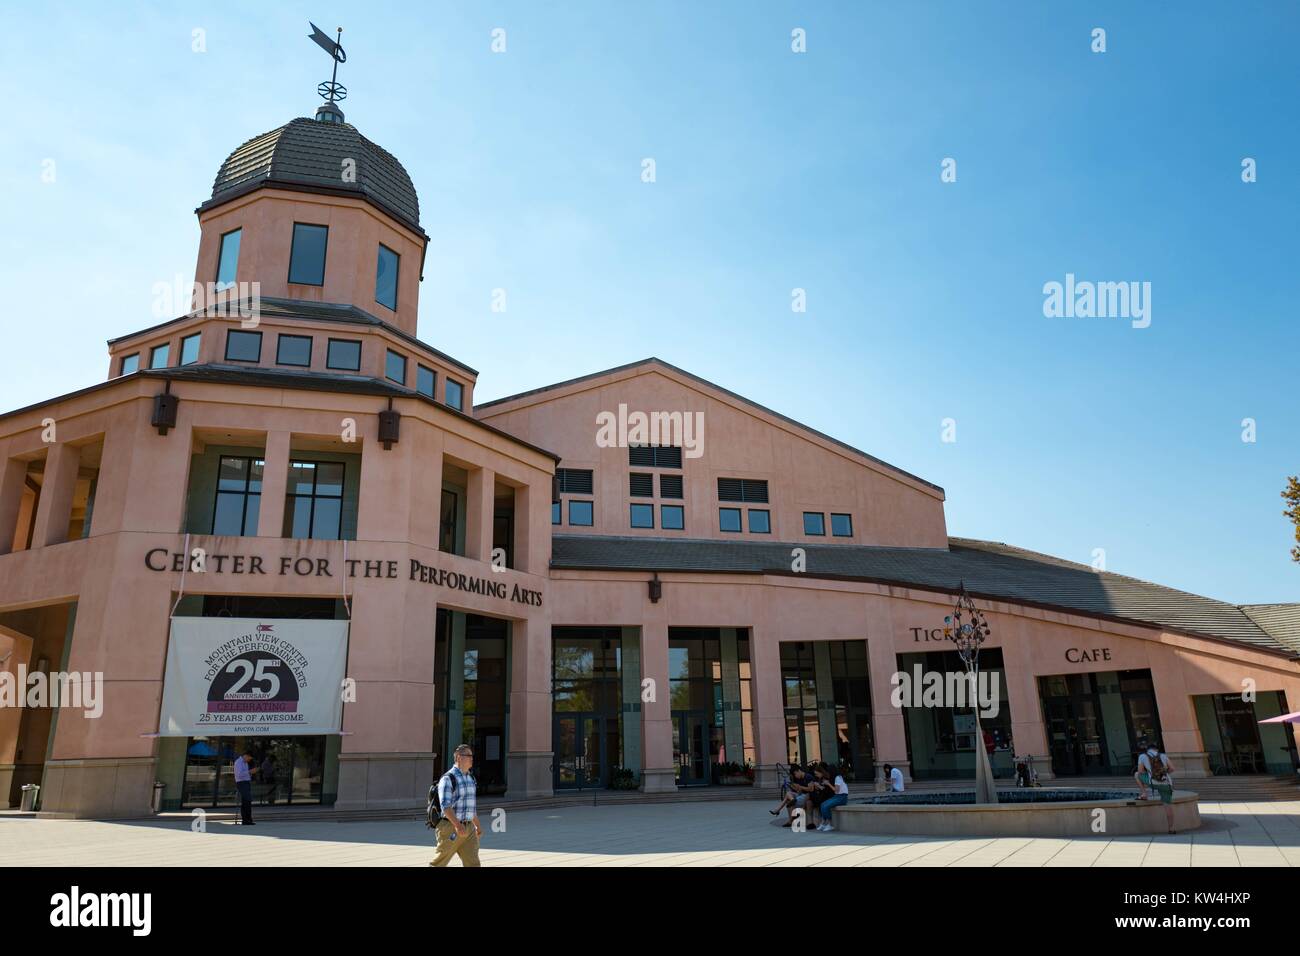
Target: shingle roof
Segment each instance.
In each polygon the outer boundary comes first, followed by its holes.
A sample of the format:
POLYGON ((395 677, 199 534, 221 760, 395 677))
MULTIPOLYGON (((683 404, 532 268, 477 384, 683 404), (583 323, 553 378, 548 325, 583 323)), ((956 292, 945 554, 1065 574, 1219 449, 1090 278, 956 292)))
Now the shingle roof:
POLYGON ((551 566, 556 569, 666 571, 791 575, 791 549, 804 548, 807 558, 806 576, 852 579, 954 592, 964 583, 971 595, 1075 612, 1251 644, 1267 650, 1300 653, 1300 633, 1292 640, 1283 632, 1266 630, 1238 606, 999 543, 951 537, 949 549, 876 547, 587 535, 555 535, 553 541, 551 566))
POLYGON ((200 211, 261 186, 307 187, 344 193, 356 193, 420 232, 418 196, 406 170, 394 156, 360 134, 353 125, 300 118, 245 142, 229 155, 218 171, 210 199, 200 207, 200 211), (355 178, 344 177, 346 160, 354 161, 355 178))
POLYGON ((1276 603, 1278 604, 1243 605, 1242 610, 1265 631, 1281 642, 1289 646, 1300 648, 1300 603, 1276 603))

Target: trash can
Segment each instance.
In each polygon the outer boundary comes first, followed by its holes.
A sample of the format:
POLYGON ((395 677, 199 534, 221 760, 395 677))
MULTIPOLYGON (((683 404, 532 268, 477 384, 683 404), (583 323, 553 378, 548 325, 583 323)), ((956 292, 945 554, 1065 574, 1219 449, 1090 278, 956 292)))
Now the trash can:
POLYGON ((21 795, 20 810, 23 812, 34 812, 39 794, 40 786, 35 784, 24 784, 21 788, 21 795))
POLYGON ((161 782, 154 782, 151 804, 151 811, 156 814, 160 812, 163 795, 166 785, 161 782))

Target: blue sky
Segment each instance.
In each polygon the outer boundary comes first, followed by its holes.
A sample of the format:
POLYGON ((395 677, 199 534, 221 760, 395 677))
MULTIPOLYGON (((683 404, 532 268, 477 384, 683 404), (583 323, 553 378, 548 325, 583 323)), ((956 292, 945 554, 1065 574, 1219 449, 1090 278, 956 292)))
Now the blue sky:
POLYGON ((23 6, 9 10, 0 39, 0 99, 6 114, 0 160, 0 282, 9 305, 0 360, 0 409, 20 407, 103 379, 107 338, 150 325, 153 283, 192 277, 199 233, 194 215, 225 155, 242 141, 314 110, 330 60, 306 38, 309 18, 328 31, 343 23, 347 120, 402 159, 417 187, 430 247, 421 296, 420 337, 479 369, 481 401, 655 354, 945 487, 950 534, 999 540, 1080 561, 1105 548, 1107 569, 1240 603, 1300 599, 1280 490, 1300 466, 1296 379, 1297 45, 1300 17, 1296 3, 1181 4, 1157 10, 1129 3, 459 2, 443 4, 258 3, 23 6), (1151 282, 1151 327, 1136 330, 1123 318, 1044 318, 1042 286, 1069 273, 1086 280, 1151 282), (1258 183, 1241 182, 1242 158, 1258 161, 1258 183), (790 51, 793 28, 807 30, 807 53, 790 51), (791 312, 791 289, 806 289, 807 312, 791 312), (956 159, 957 182, 940 182, 940 162, 956 159), (489 310, 494 288, 507 290, 507 313, 489 310), (491 53, 491 30, 506 30, 506 53, 491 53), (1093 27, 1106 29, 1106 53, 1091 52, 1093 27), (957 442, 941 442, 942 419, 955 418, 957 442), (1243 418, 1257 421, 1257 442, 1241 441, 1243 418), (656 183, 640 181, 645 157, 656 160, 656 183), (193 30, 203 29, 207 52, 192 52, 193 30))

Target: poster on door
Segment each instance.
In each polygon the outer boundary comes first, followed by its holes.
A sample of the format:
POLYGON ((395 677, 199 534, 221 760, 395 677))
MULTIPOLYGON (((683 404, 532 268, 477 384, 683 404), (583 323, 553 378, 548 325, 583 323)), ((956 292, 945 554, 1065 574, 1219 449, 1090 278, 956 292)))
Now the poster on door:
POLYGON ((336 733, 341 730, 342 688, 347 654, 348 622, 328 620, 213 618, 181 618, 172 619, 159 730, 161 736, 237 735, 241 734, 310 735, 336 733))

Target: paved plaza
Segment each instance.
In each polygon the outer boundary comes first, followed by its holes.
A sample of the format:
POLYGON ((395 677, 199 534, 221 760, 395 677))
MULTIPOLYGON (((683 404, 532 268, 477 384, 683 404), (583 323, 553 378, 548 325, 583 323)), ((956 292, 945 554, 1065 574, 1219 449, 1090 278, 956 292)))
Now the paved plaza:
MULTIPOLYGON (((1283 866, 1300 864, 1300 801, 1261 803, 1202 803, 1202 829, 1172 836, 1067 839, 890 837, 840 833, 795 832, 778 826, 760 801, 594 806, 508 811, 505 832, 490 833, 485 810, 482 861, 485 866, 1283 866)), ((0 815, 0 865, 245 866, 425 866, 432 855, 432 836, 421 821, 338 822, 322 820, 298 822, 267 821, 250 830, 210 819, 205 833, 194 833, 184 821, 106 822, 40 819, 0 815)))

